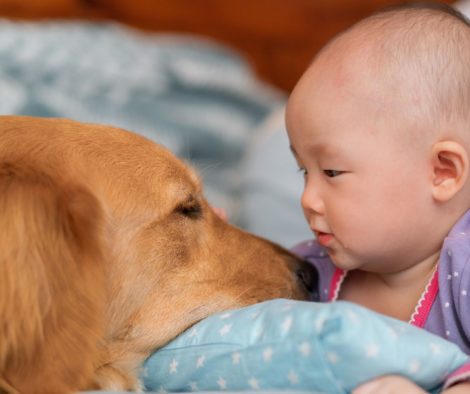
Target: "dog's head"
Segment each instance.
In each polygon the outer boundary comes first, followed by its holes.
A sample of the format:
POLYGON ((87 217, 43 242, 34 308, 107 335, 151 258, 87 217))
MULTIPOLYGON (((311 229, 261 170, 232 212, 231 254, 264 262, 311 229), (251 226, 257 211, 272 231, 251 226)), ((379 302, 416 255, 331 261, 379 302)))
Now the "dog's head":
MULTIPOLYGON (((69 121, 11 117, 4 117, 0 123, 0 163, 29 167, 30 175, 45 176, 53 181, 55 193, 63 195, 62 188, 89 193, 90 212, 66 210, 65 219, 74 224, 84 220, 99 236, 100 251, 96 263, 102 270, 102 279, 106 301, 101 308, 105 324, 100 342, 100 356, 95 365, 111 365, 122 380, 153 350, 163 345, 189 326, 212 313, 278 297, 304 299, 308 297, 307 288, 314 283, 314 272, 288 252, 269 242, 244 232, 220 219, 212 210, 204 197, 200 180, 193 170, 162 147, 136 134, 108 127, 82 124, 69 121)), ((74 249, 78 241, 82 250, 97 242, 95 237, 65 237, 74 249)), ((101 368, 99 384, 105 385, 117 377, 101 368)), ((13 245, 21 249, 30 245, 13 245)), ((36 198, 32 189, 29 197, 36 198)))

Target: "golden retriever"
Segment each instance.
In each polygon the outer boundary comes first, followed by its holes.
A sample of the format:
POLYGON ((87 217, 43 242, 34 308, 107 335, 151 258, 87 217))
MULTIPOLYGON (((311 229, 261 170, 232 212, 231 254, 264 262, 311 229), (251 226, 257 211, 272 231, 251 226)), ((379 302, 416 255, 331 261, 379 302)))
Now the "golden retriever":
POLYGON ((196 322, 216 312, 279 297, 307 299, 307 288, 315 284, 315 271, 280 247, 231 226, 214 213, 203 196, 201 183, 194 171, 164 148, 136 134, 111 127, 80 123, 61 119, 3 116, 0 120, 0 327, 0 393, 64 393, 87 389, 139 389, 139 367, 147 356, 196 322))

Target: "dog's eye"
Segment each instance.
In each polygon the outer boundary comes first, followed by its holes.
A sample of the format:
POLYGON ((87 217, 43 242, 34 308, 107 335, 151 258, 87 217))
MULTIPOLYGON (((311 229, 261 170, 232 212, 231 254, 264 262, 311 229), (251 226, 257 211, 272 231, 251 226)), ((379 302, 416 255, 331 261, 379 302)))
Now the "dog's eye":
POLYGON ((177 207, 177 212, 189 218, 193 219, 197 219, 201 217, 202 215, 202 208, 200 204, 196 202, 195 203, 189 204, 184 204, 177 207))

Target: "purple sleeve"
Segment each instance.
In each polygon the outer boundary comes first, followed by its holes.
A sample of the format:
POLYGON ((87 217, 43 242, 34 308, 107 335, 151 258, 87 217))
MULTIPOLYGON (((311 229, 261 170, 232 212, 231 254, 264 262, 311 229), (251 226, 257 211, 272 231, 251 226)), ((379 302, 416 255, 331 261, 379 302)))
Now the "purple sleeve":
POLYGON ((466 353, 470 356, 470 239, 465 234, 457 233, 445 239, 441 254, 438 273, 439 277, 439 291, 426 322, 423 328, 448 340, 456 344, 466 353))
POLYGON ((454 281, 451 280, 452 286, 452 296, 455 307, 456 318, 459 323, 461 331, 462 339, 467 345, 467 350, 470 346, 470 262, 465 261, 465 264, 453 272, 448 274, 453 276, 454 281), (460 281, 455 280, 455 275, 460 275, 460 281))

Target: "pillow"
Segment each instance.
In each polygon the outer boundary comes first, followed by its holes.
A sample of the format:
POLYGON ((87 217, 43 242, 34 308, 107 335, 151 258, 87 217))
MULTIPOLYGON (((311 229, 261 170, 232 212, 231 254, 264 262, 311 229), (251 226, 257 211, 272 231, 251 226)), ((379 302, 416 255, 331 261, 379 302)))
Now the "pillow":
POLYGON ((437 392, 446 376, 469 359, 457 346, 437 336, 403 322, 376 313, 357 305, 342 301, 331 303, 318 303, 277 299, 212 316, 198 323, 149 357, 144 366, 142 378, 146 389, 163 392, 185 391, 242 390, 281 390, 338 393, 349 392, 358 385, 380 375, 389 374, 399 374, 411 379, 424 389, 437 392))

